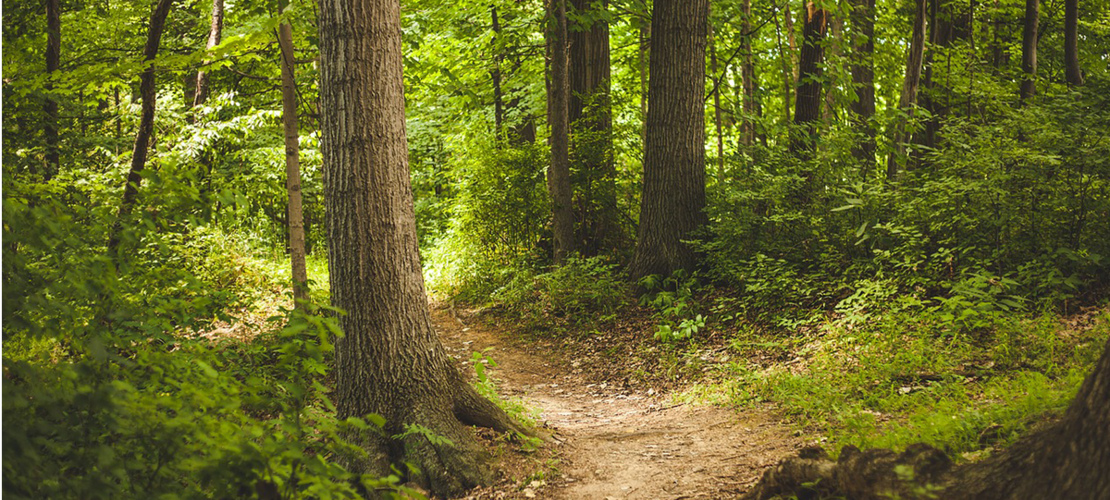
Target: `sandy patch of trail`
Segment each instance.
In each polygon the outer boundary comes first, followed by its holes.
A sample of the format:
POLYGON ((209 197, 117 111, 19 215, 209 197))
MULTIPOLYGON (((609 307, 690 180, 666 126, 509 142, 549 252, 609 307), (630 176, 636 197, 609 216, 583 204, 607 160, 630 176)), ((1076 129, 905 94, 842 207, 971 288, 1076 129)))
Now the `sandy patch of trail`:
POLYGON ((542 419, 553 432, 552 445, 560 450, 559 478, 549 478, 541 489, 493 492, 483 498, 543 498, 561 500, 606 499, 712 499, 735 498, 755 482, 764 470, 795 451, 801 442, 768 412, 751 411, 742 414, 715 407, 670 404, 666 394, 648 393, 604 381, 595 381, 560 356, 552 345, 515 340, 476 321, 461 320, 445 309, 433 309, 433 318, 446 349, 459 359, 469 360, 472 352, 482 352, 497 363, 497 369, 490 370, 503 395, 522 398, 529 406, 539 409, 542 419))

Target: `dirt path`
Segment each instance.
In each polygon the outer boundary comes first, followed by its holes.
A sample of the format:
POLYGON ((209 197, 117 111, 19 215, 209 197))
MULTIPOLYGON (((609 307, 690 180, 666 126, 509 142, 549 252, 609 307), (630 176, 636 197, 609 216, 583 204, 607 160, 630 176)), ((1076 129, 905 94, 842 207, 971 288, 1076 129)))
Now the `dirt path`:
POLYGON ((560 448, 559 478, 548 478, 543 487, 493 494, 485 498, 536 498, 564 500, 593 499, 712 499, 735 498, 759 478, 763 470, 795 451, 800 444, 785 427, 766 412, 737 413, 730 410, 706 406, 672 405, 667 394, 649 394, 621 388, 603 381, 589 381, 578 368, 560 358, 552 346, 517 341, 481 325, 479 321, 462 321, 444 309, 435 309, 432 314, 446 348, 459 359, 470 359, 472 352, 483 352, 499 366, 491 371, 503 395, 522 398, 529 406, 540 409, 541 418, 554 432, 552 444, 560 448))

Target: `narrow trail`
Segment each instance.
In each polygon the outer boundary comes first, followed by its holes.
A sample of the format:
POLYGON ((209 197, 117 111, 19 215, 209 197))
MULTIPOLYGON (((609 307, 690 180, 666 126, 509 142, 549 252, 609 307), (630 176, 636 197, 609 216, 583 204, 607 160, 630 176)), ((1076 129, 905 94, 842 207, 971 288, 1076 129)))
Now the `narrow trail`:
POLYGON ((553 346, 517 340, 474 321, 460 320, 446 309, 433 309, 433 318, 446 349, 460 360, 469 360, 473 352, 483 352, 498 365, 490 371, 504 396, 520 398, 540 412, 540 420, 554 431, 550 445, 560 448, 559 478, 549 478, 541 489, 497 498, 539 498, 561 500, 596 499, 641 499, 662 500, 735 498, 757 480, 764 470, 797 450, 801 442, 769 412, 754 411, 742 413, 716 407, 672 404, 667 394, 648 394, 601 381, 592 381, 570 361, 562 359, 553 346))

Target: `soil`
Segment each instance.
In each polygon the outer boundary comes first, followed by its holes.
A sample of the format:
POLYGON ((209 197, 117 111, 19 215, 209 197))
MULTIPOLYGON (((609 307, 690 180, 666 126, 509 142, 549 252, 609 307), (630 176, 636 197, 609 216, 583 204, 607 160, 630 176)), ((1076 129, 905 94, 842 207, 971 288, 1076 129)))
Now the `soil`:
POLYGON ((581 359, 597 364, 597 357, 579 358, 550 342, 522 340, 503 328, 458 315, 452 308, 433 308, 432 315, 446 349, 460 361, 469 361, 477 351, 497 364, 488 370, 503 397, 522 399, 528 406, 537 410, 547 444, 538 455, 526 456, 511 452, 502 454, 503 480, 496 486, 471 492, 467 499, 538 498, 561 500, 594 499, 712 499, 737 498, 758 480, 763 471, 796 452, 803 444, 771 410, 741 410, 673 403, 670 393, 604 380, 605 370, 582 370, 581 359))

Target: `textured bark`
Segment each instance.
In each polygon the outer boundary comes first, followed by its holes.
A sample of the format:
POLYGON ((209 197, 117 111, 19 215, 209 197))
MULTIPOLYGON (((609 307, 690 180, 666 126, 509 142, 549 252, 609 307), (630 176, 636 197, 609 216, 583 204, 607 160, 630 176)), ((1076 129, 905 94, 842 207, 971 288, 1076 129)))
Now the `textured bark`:
POLYGON ((803 43, 799 60, 799 77, 795 100, 794 124, 798 126, 792 135, 790 145, 791 152, 803 156, 808 156, 816 148, 817 122, 820 118, 822 90, 821 80, 824 51, 823 43, 827 27, 827 12, 811 0, 806 4, 804 14, 803 43))
POLYGON ((894 180, 899 174, 900 164, 904 163, 906 150, 905 143, 908 139, 906 130, 908 122, 913 119, 921 76, 925 38, 926 20, 926 0, 916 0, 911 43, 907 53, 907 62, 903 87, 899 103, 899 109, 902 114, 895 122, 892 137, 894 145, 894 151, 889 155, 887 163, 887 180, 894 180))
MULTIPOLYGON (((219 44, 221 40, 224 14, 224 0, 213 0, 210 31, 206 46, 206 50, 210 50, 219 44)), ((202 68, 197 74, 196 81, 196 88, 193 102, 193 106, 199 106, 205 103, 207 99, 209 91, 209 73, 202 68)), ((209 61, 203 62, 206 66, 209 61)))
MULTIPOLYGON (((568 31, 569 45, 569 75, 570 91, 568 109, 568 118, 571 129, 573 164, 578 195, 576 206, 576 218, 580 223, 577 248, 585 255, 596 255, 607 247, 612 248, 616 243, 616 172, 612 157, 612 128, 610 90, 610 48, 608 23, 602 18, 589 25, 579 25, 568 31)), ((608 8, 607 0, 571 0, 574 10, 589 19, 597 17, 608 8)))
POLYGON ((875 0, 852 0, 851 20, 853 33, 852 40, 851 70, 856 99, 852 105, 853 121, 855 127, 863 138, 853 149, 853 155, 869 169, 875 163, 876 143, 876 133, 872 120, 876 111, 875 98, 874 69, 874 28, 875 0))
POLYGON ((547 174, 547 184, 552 203, 553 217, 552 222, 554 241, 553 260, 559 266, 575 251, 573 194, 570 177, 569 142, 569 121, 568 117, 569 93, 566 0, 549 0, 549 15, 546 36, 550 72, 548 80, 547 98, 551 153, 551 161, 547 174))
POLYGON ((291 24, 284 23, 279 26, 278 36, 282 59, 281 63, 284 141, 286 162, 286 182, 288 197, 288 207, 287 214, 289 237, 289 247, 295 305, 296 309, 302 309, 309 298, 308 280, 305 259, 305 229, 303 219, 301 180, 299 165, 299 137, 295 75, 295 60, 291 24))
POLYGON ((46 98, 44 103, 45 121, 44 128, 45 150, 45 167, 42 178, 48 182, 60 168, 58 104, 53 95, 53 81, 60 64, 61 28, 61 9, 59 0, 46 0, 47 37, 45 54, 47 78, 44 87, 46 98))
POLYGON ((1022 103, 1034 96, 1036 92, 1037 64, 1037 47, 1039 23, 1039 0, 1026 0, 1025 7, 1025 14, 1022 45, 1022 70, 1025 76, 1021 84, 1019 97, 1022 103))
POLYGON ((139 126, 133 148, 132 159, 118 214, 109 235, 107 247, 118 268, 119 260, 116 254, 120 241, 122 225, 132 212, 142 178, 142 172, 145 167, 150 143, 153 135, 156 103, 156 89, 155 68, 153 62, 157 55, 167 16, 174 0, 158 0, 151 14, 147 37, 144 48, 144 62, 146 66, 140 79, 141 113, 139 126))
POLYGON ((705 84, 705 54, 707 35, 708 0, 656 0, 653 8, 647 134, 644 161, 644 181, 637 244, 628 270, 632 280, 655 274, 668 276, 678 269, 691 269, 696 262, 696 253, 681 240, 690 238, 691 232, 708 222, 703 210, 705 205, 705 124, 704 120, 705 84))
POLYGON ((1074 86, 1083 86, 1084 80, 1078 56, 1078 8, 1079 0, 1065 0, 1065 35, 1064 46, 1066 74, 1066 79, 1069 85, 1074 86))
POLYGON ((439 341, 430 320, 418 249, 405 128, 399 0, 324 0, 319 16, 321 120, 331 293, 333 304, 347 312, 339 318, 345 336, 336 342, 336 404, 339 419, 377 413, 386 419, 384 432, 351 433, 349 439, 365 448, 369 455, 346 457, 349 470, 380 475, 390 474, 390 464, 412 463, 419 469, 406 478, 442 496, 452 495, 491 479, 483 454, 467 424, 487 426, 503 431, 517 428, 499 408, 478 395, 461 377, 439 341), (450 440, 450 444, 405 430, 416 424, 450 440))
POLYGON ((831 462, 821 448, 809 448, 766 472, 760 482, 744 496, 744 500, 764 500, 780 496, 796 495, 800 498, 846 498, 852 500, 876 500, 886 498, 943 498, 949 500, 1041 500, 1045 499, 1100 500, 1110 498, 1110 430, 1110 342, 1096 366, 1086 379, 1062 419, 1021 439, 1010 447, 982 461, 953 468, 950 459, 942 452, 924 444, 911 445, 901 455, 880 448, 862 451, 850 446, 843 449, 837 462, 831 462), (913 479, 896 471, 900 467, 913 467, 913 479), (924 487, 940 488, 931 495, 919 493, 924 487))

